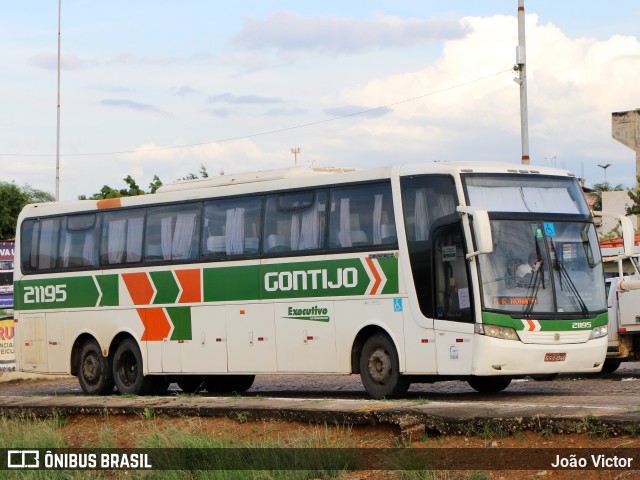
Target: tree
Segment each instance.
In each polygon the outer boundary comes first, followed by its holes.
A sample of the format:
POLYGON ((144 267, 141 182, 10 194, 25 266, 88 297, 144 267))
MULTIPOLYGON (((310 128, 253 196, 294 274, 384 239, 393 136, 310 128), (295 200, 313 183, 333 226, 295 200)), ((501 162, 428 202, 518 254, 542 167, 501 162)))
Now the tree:
POLYGON ((54 200, 54 196, 50 193, 39 190, 27 185, 20 187, 14 183, 0 182, 0 239, 8 239, 15 238, 17 219, 20 212, 24 206, 30 203, 39 203, 54 200))
POLYGON ((201 163, 197 173, 192 172, 179 180, 192 180, 200 178, 208 178, 209 176, 208 172, 205 166, 201 163))
MULTIPOLYGON (((142 195, 146 194, 138 185, 131 175, 129 175, 122 180, 127 184, 128 188, 123 188, 118 190, 106 185, 101 188, 99 192, 94 194, 90 197, 83 195, 78 196, 78 200, 98 200, 142 195)), ((154 179, 161 183, 156 175, 154 179)))
MULTIPOLYGON (((633 202, 632 206, 626 208, 626 215, 640 215, 640 187, 636 186, 637 187, 627 189, 628 195, 633 202)), ((637 184, 635 185, 640 185, 640 175, 636 178, 637 184)))
POLYGON ((163 184, 162 182, 157 175, 154 175, 152 182, 149 185, 149 193, 156 193, 156 192, 163 184))
POLYGON ((620 184, 613 186, 608 182, 607 181, 600 183, 594 184, 593 188, 593 192, 591 194, 595 199, 593 206, 593 210, 598 211, 602 211, 602 197, 603 192, 616 191, 622 191, 623 189, 622 185, 620 184))

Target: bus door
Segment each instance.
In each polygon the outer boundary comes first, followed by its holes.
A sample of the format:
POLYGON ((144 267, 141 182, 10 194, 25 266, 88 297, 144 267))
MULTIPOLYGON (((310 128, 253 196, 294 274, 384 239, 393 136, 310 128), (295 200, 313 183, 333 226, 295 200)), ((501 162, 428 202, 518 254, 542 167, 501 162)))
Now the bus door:
POLYGON ((457 222, 435 229, 433 236, 433 259, 435 320, 437 362, 439 374, 470 374, 473 352, 474 329, 473 318, 473 302, 462 224, 457 222))

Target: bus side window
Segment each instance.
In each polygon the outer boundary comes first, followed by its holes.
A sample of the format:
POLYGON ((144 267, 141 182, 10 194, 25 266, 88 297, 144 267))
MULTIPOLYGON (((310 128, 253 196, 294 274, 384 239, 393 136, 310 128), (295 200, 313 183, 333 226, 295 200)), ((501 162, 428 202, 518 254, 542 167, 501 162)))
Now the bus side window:
POLYGON ((22 249, 21 258, 22 270, 25 272, 32 272, 44 270, 50 270, 56 268, 58 256, 58 250, 60 226, 61 219, 58 217, 49 219, 35 220, 31 220, 24 222, 22 229, 21 244, 22 249))
POLYGON ((68 268, 88 266, 89 267, 98 265, 99 225, 99 216, 94 213, 92 214, 70 215, 63 219, 63 227, 61 231, 61 236, 57 266, 60 268, 68 268))
POLYGON ((198 259, 201 203, 191 203, 165 207, 167 206, 148 208, 146 227, 145 262, 151 262, 198 259))
POLYGON ((292 251, 317 250, 324 247, 325 235, 327 195, 325 191, 302 191, 272 195, 268 197, 265 211, 264 246, 265 253, 274 253, 292 251))
POLYGON ((21 240, 21 254, 20 263, 22 272, 31 272, 36 270, 37 266, 37 243, 39 228, 39 222, 36 220, 25 220, 22 225, 20 234, 21 240))
POLYGON ((142 258, 142 250, 144 234, 144 228, 145 212, 142 208, 141 209, 129 210, 105 213, 103 219, 101 248, 100 255, 100 261, 102 265, 115 265, 122 264, 139 263, 142 258))
POLYGON ((201 255, 207 258, 225 258, 229 256, 255 254, 259 253, 259 246, 260 216, 262 204, 262 198, 241 198, 217 200, 205 202, 202 232, 201 255))
POLYGON ((397 245, 397 239, 390 184, 369 184, 355 187, 341 187, 332 189, 330 207, 330 247, 336 249, 365 246, 381 246, 386 245, 393 246, 397 245))

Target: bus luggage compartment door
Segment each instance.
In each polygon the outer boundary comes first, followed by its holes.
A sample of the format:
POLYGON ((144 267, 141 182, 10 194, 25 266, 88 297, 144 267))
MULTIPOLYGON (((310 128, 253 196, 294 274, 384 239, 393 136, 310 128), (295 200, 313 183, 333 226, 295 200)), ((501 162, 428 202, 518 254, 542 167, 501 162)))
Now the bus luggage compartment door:
POLYGON ((48 371, 47 352, 46 322, 44 313, 38 315, 25 315, 21 316, 16 329, 16 343, 20 342, 19 350, 22 354, 20 360, 20 368, 24 371, 45 373, 48 371))

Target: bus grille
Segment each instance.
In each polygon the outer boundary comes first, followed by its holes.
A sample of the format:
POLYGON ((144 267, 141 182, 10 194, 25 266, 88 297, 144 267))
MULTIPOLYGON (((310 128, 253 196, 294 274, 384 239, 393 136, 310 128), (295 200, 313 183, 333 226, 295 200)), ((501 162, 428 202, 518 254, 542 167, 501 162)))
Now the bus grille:
POLYGON ((591 330, 582 330, 578 331, 518 331, 518 335, 523 343, 532 344, 545 344, 554 345, 578 343, 583 343, 587 342, 591 334, 591 330), (559 334, 559 338, 555 336, 559 334))

